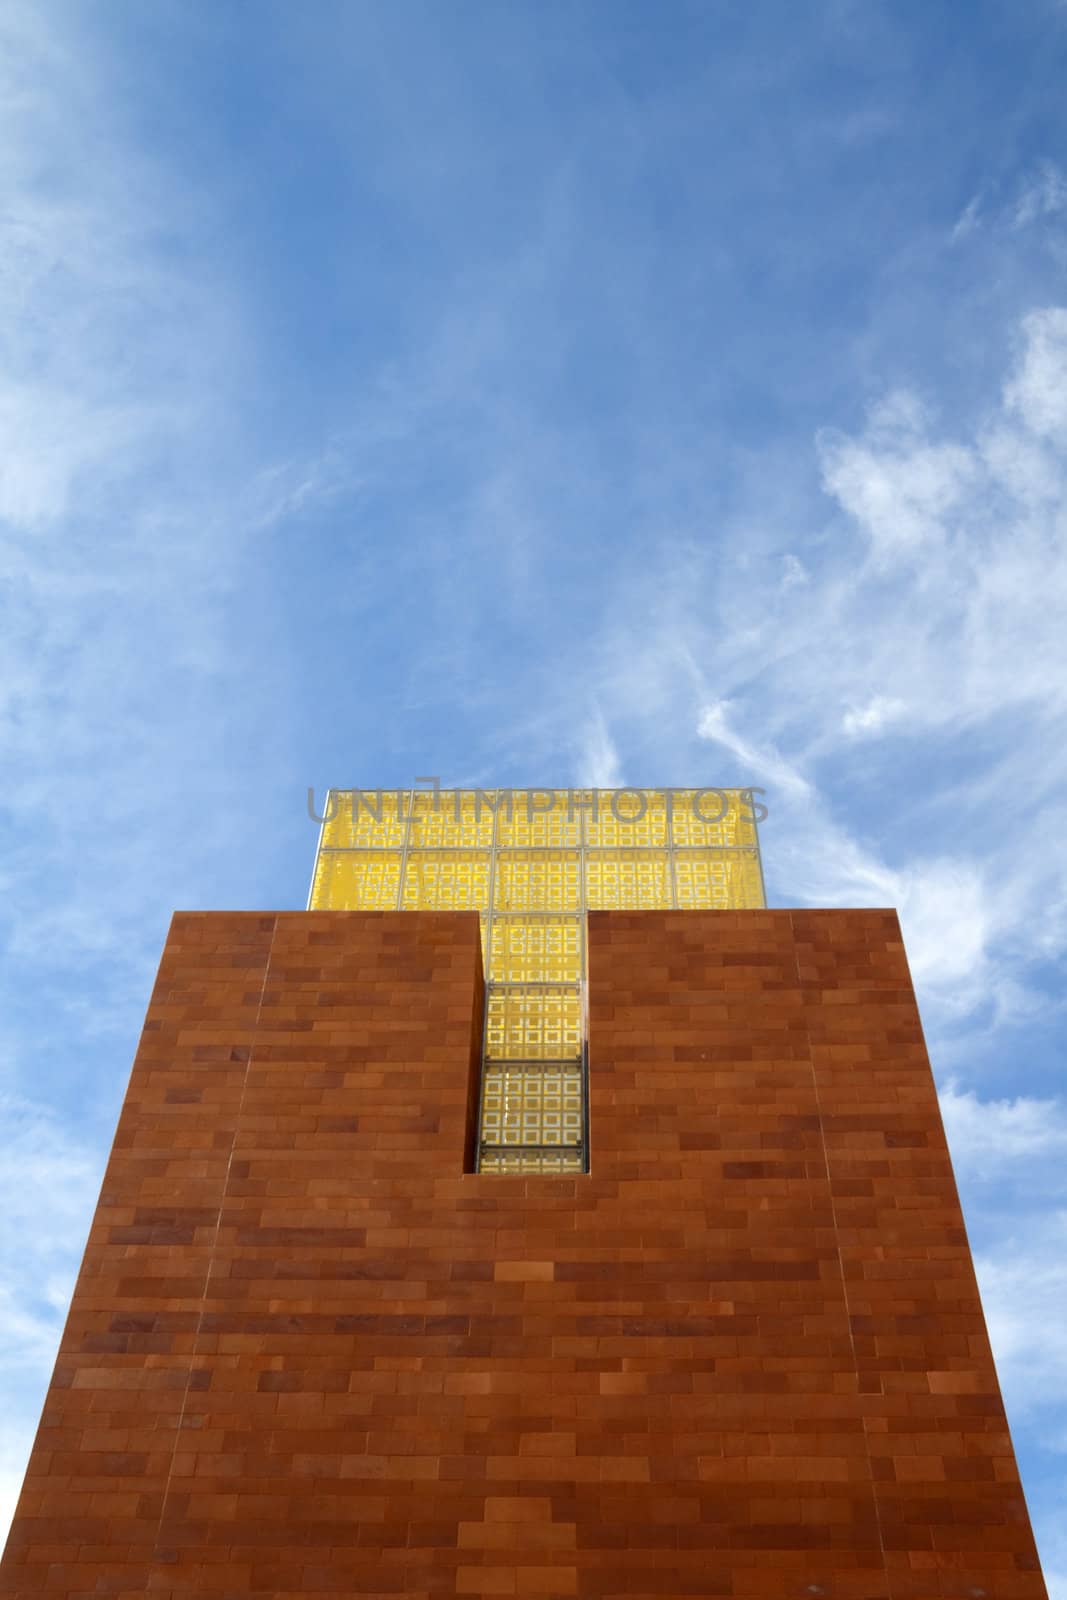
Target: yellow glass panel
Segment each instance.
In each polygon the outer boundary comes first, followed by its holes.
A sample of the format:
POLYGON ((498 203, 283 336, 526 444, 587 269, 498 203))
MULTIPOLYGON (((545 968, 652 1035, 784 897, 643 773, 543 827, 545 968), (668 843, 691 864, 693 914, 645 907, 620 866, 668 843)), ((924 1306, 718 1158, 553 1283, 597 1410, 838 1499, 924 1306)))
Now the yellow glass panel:
POLYGON ((665 845, 667 841, 667 807, 664 791, 599 791, 597 808, 586 812, 586 843, 592 847, 631 847, 665 845))
POLYGON ((580 1146, 583 1138, 583 1105, 581 1068, 577 1066, 539 1069, 524 1065, 487 1065, 483 1075, 480 1136, 483 1143, 498 1146, 531 1145, 580 1146))
POLYGON ((580 991, 570 988, 489 986, 486 997, 485 1061, 518 1060, 580 1059, 582 1046, 582 1012, 580 991))
POLYGON ((714 909, 761 908, 764 903, 762 880, 757 853, 739 850, 717 852, 702 850, 676 852, 675 867, 679 907, 683 909, 714 909))
POLYGON ((557 1151, 506 1150, 501 1152, 487 1151, 482 1154, 479 1165, 481 1173, 508 1176, 581 1174, 584 1169, 581 1151, 564 1150, 557 1151))
POLYGON ((333 791, 325 815, 322 843, 324 848, 399 848, 403 841, 407 796, 402 792, 369 791, 333 791))
POLYGON ((694 790, 677 790, 672 792, 672 837, 676 846, 704 847, 727 846, 755 846, 757 842, 751 805, 739 790, 700 791, 694 790))
POLYGON ((733 852, 681 851, 674 857, 679 909, 727 909, 736 904, 733 893, 737 865, 733 852))
POLYGON ((397 908, 400 856, 398 852, 342 851, 334 853, 321 852, 318 858, 311 904, 314 909, 342 909, 393 910, 397 908))
POLYGON ((477 848, 488 849, 492 846, 494 821, 492 809, 473 791, 449 791, 435 795, 429 792, 419 792, 415 794, 409 844, 413 848, 477 848))
POLYGON ((610 908, 649 909, 668 908, 673 904, 667 851, 632 851, 624 853, 605 850, 590 852, 586 858, 586 897, 588 906, 595 909, 610 908))
POLYGON ((510 848, 579 846, 581 839, 581 795, 575 791, 572 804, 569 792, 545 790, 516 790, 511 793, 510 813, 506 800, 499 806, 496 838, 498 847, 510 848))
POLYGON ((402 909, 434 909, 438 910, 485 909, 488 901, 490 855, 486 853, 450 851, 410 851, 407 857, 403 883, 402 909))
POLYGON ((557 911, 578 910, 580 903, 580 878, 581 854, 579 850, 531 851, 497 851, 494 905, 500 911, 557 911))
POLYGON ((732 908, 751 909, 762 909, 765 905, 764 887, 758 849, 733 851, 730 861, 730 896, 729 903, 732 908))
POLYGON ((513 982, 550 982, 577 983, 582 977, 582 928, 579 914, 541 915, 496 913, 492 924, 491 945, 487 965, 487 976, 490 981, 513 982))

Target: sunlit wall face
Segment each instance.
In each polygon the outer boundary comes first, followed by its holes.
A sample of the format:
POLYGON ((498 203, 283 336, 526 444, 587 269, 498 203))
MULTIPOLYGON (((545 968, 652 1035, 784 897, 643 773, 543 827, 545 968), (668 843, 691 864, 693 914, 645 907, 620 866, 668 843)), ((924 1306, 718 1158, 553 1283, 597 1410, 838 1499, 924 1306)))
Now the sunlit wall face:
POLYGON ((309 902, 310 910, 476 910, 480 914, 487 989, 477 1169, 504 1174, 582 1172, 588 1169, 585 912, 591 909, 756 909, 766 904, 751 792, 740 790, 332 791, 328 798, 309 902))

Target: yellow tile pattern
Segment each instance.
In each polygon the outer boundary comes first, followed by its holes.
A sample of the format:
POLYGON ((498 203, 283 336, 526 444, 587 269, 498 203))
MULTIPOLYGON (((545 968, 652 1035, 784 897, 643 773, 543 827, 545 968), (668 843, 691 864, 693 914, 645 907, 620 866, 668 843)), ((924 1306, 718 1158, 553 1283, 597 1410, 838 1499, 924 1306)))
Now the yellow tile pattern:
POLYGON ((581 1174, 586 1168, 581 1150, 542 1151, 516 1149, 494 1150, 482 1154, 479 1166, 480 1173, 508 1176, 581 1174))
POLYGON ((577 984, 581 981, 583 966, 583 930, 581 914, 535 914, 519 912, 512 914, 494 914, 491 926, 487 966, 492 977, 499 981, 518 983, 540 981, 577 984))
POLYGON ((515 1066, 487 1062, 483 1072, 481 1134, 483 1141, 494 1146, 563 1146, 580 1148, 583 1136, 583 1084, 580 1064, 537 1068, 525 1063, 515 1066))
POLYGON ((458 850, 415 850, 408 851, 405 865, 403 888, 400 909, 471 910, 484 910, 488 904, 490 865, 490 853, 458 850))
POLYGON ((667 851, 643 849, 626 851, 590 850, 586 858, 586 904, 589 909, 663 909, 673 906, 670 872, 670 861, 667 851))
POLYGON ((519 986, 490 984, 487 991, 484 1053, 486 1060, 560 1061, 581 1059, 583 1036, 580 986, 519 986))
POLYGON ((578 848, 566 850, 523 851, 497 850, 493 908, 503 911, 579 911, 582 890, 581 854, 578 848))

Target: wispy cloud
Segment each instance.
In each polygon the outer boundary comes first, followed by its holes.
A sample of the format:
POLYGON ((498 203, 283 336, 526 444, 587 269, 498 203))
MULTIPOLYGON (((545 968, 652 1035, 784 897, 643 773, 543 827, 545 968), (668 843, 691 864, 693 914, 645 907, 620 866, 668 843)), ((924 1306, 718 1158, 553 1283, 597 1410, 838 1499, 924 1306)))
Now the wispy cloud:
POLYGON ((887 727, 898 722, 907 715, 908 707, 902 700, 876 694, 865 705, 850 708, 842 718, 842 731, 850 737, 875 737, 887 727))
POLYGON ((1027 181, 1013 208, 1012 215, 1012 226, 1017 229, 1025 228, 1036 221, 1067 209, 1067 179, 1056 164, 1046 161, 1035 175, 1027 181))
POLYGON ((873 557, 882 565, 901 558, 913 559, 917 551, 944 540, 946 519, 957 511, 974 484, 975 464, 971 452, 955 443, 931 440, 928 420, 914 396, 897 393, 872 412, 867 431, 861 439, 825 433, 820 446, 824 482, 827 489, 855 519, 867 535, 873 557))
POLYGON ((1028 314, 1023 323, 1024 347, 1018 370, 1005 387, 1004 396, 1008 411, 1017 414, 1030 433, 1061 446, 1067 445, 1067 308, 1051 307, 1028 314))
POLYGON ((1067 1109, 1060 1100, 1020 1095, 998 1100, 982 1100, 974 1090, 968 1090, 952 1079, 940 1090, 940 1102, 955 1166, 970 1177, 990 1181, 1002 1174, 1004 1165, 1046 1157, 1060 1158, 1067 1149, 1067 1109))
POLYGON ((968 203, 954 225, 951 234, 953 242, 966 238, 976 230, 981 224, 982 198, 981 194, 975 194, 968 203))
POLYGON ((1067 209, 1067 179, 1058 165, 1046 159, 1024 175, 1013 192, 998 194, 995 187, 991 190, 980 189, 969 201, 957 219, 951 231, 951 241, 957 243, 969 239, 981 228, 988 225, 996 231, 1017 233, 1053 218, 1067 209))
POLYGON ((730 703, 726 701, 705 706, 701 711, 697 726, 698 736, 723 748, 749 772, 761 778, 792 797, 805 801, 813 797, 812 785, 773 747, 761 747, 738 732, 729 719, 730 703))
POLYGON ((781 587, 783 591, 802 586, 810 582, 810 576, 803 564, 793 553, 787 552, 782 558, 782 570, 781 587))
MULTIPOLYGON (((1001 1381, 1015 1415, 1021 1416, 1038 1408, 1056 1406, 1061 1422, 1067 1420, 1067 1408, 1061 1400, 1067 1388, 1067 1327, 1062 1314, 1067 1298, 1067 1212, 1059 1212, 1044 1219, 1038 1226, 1031 1220, 1025 1237, 1005 1238, 995 1252, 977 1252, 976 1263, 990 1335, 996 1352, 1001 1381)), ((1050 1444, 1059 1436, 1048 1434, 1050 1444)))
POLYGON ((622 787, 623 781, 619 755, 601 711, 595 710, 584 729, 578 762, 577 781, 580 786, 605 789, 622 787))
POLYGON ((39 1397, 53 1365, 80 1250, 84 1242, 99 1181, 97 1153, 71 1137, 55 1114, 29 1101, 0 1092, 0 1124, 3 1128, 4 1159, 0 1166, 0 1210, 6 1222, 0 1233, 0 1384, 6 1394, 4 1443, 0 1451, 0 1528, 14 1508, 26 1456, 37 1422, 39 1397))

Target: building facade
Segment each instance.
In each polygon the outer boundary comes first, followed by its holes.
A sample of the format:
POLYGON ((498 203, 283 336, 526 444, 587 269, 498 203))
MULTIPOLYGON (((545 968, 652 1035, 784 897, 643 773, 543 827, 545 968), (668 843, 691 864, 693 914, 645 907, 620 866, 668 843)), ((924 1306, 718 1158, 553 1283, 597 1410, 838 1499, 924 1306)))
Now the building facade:
POLYGON ((992 1360, 897 919, 892 911, 766 911, 751 794, 632 791, 619 795, 414 795, 330 796, 308 912, 176 914, 169 934, 0 1580, 4 1596, 438 1596, 829 1596, 839 1600, 1037 1600, 1045 1595, 992 1360))

